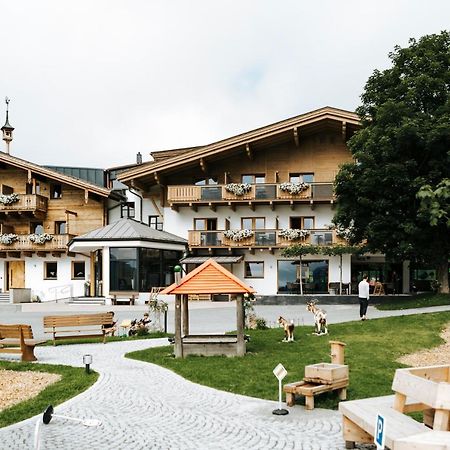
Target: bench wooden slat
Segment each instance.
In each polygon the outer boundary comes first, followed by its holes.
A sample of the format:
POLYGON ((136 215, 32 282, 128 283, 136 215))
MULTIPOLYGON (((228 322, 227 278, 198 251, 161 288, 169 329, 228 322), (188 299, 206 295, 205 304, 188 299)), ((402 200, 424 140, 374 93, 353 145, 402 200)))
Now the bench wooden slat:
POLYGON ((75 339, 97 337, 103 337, 103 343, 106 343, 106 337, 104 325, 114 325, 113 314, 111 313, 99 313, 97 314, 88 314, 57 316, 45 316, 43 320, 44 322, 44 332, 52 334, 54 346, 57 339, 75 339), (67 333, 76 333, 78 334, 68 336, 67 333), (96 330, 98 334, 93 334, 96 330), (93 328, 94 324, 98 327, 93 328))
POLYGON ((21 354, 21 361, 34 361, 37 359, 34 354, 34 349, 35 345, 46 342, 45 340, 34 340, 31 325, 20 324, 8 325, 0 324, 0 353, 14 353, 21 354))
MULTIPOLYGON (((389 427, 386 427, 386 446, 393 449, 393 444, 396 440, 416 434, 423 433, 429 430, 424 425, 384 404, 378 404, 371 399, 363 399, 339 403, 339 409, 345 417, 357 426, 372 436, 374 435, 377 414, 383 415, 389 427)), ((344 428, 344 439, 346 438, 344 428)))

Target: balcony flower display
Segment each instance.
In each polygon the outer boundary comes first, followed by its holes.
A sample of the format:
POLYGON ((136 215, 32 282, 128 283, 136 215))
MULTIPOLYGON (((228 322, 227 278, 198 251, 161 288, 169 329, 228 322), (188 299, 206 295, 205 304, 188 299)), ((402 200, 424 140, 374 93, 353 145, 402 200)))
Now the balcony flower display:
POLYGON ((43 245, 48 241, 49 241, 53 240, 53 236, 49 234, 45 233, 41 234, 30 234, 28 237, 29 240, 34 243, 39 245, 43 245))
POLYGON ((279 235, 289 240, 294 240, 303 239, 311 233, 307 230, 297 229, 292 229, 286 228, 288 229, 282 229, 279 233, 279 235))
POLYGON ((298 194, 299 194, 309 188, 309 184, 301 182, 297 183, 285 182, 280 185, 280 190, 284 192, 288 192, 293 195, 298 194))
POLYGON ((6 205, 10 205, 15 203, 19 201, 19 196, 17 193, 13 193, 8 195, 0 194, 0 204, 6 205))
POLYGON ((14 242, 18 240, 18 235, 16 234, 11 233, 7 234, 0 234, 0 243, 6 245, 10 245, 14 243, 14 242))
POLYGON ((230 183, 224 186, 227 192, 230 192, 237 196, 242 196, 251 191, 251 184, 247 183, 230 183))
POLYGON ((228 230, 224 231, 224 235, 225 237, 234 241, 241 241, 254 235, 253 231, 249 229, 243 229, 239 230, 228 230))

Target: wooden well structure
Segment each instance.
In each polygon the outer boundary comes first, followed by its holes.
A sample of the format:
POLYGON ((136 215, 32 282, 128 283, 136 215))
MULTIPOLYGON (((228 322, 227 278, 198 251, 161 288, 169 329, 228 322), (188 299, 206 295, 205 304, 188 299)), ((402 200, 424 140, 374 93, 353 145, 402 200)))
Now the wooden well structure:
POLYGON ((208 259, 204 263, 172 285, 163 290, 160 294, 175 294, 175 327, 174 352, 177 359, 193 354, 207 356, 219 355, 234 356, 244 356, 246 349, 244 330, 244 311, 243 298, 244 294, 253 294, 255 291, 222 266, 212 259, 208 259), (236 335, 220 335, 216 334, 190 335, 189 330, 189 305, 188 296, 196 294, 229 294, 236 303, 236 335))

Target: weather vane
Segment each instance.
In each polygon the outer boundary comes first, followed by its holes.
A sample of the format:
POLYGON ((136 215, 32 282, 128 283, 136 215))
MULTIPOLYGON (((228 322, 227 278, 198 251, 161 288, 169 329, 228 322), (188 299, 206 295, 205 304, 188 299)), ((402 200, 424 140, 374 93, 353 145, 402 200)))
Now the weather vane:
POLYGON ((5 102, 7 106, 7 110, 10 102, 10 99, 6 96, 5 98, 5 102))

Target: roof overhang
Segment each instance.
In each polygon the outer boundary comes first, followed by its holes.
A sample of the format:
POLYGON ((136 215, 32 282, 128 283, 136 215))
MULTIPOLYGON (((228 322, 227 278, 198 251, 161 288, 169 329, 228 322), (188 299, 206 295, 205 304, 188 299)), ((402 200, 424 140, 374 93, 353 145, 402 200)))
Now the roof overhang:
POLYGON ((68 248, 70 252, 79 253, 83 253, 95 251, 106 248, 147 248, 168 250, 186 251, 186 245, 179 243, 172 243, 167 241, 163 241, 139 239, 113 239, 91 240, 74 239, 68 243, 68 248))
POLYGON ((176 170, 181 167, 196 164, 201 158, 212 158, 216 157, 222 153, 241 146, 246 146, 286 133, 292 133, 293 139, 300 128, 313 126, 318 123, 323 122, 337 122, 341 125, 343 130, 347 129, 347 124, 357 129, 361 126, 359 116, 352 112, 330 107, 326 107, 254 130, 196 149, 189 152, 178 155, 172 158, 163 159, 145 167, 141 166, 125 171, 119 174, 118 179, 123 182, 127 183, 140 178, 152 176, 157 180, 160 173, 167 171, 176 170))

